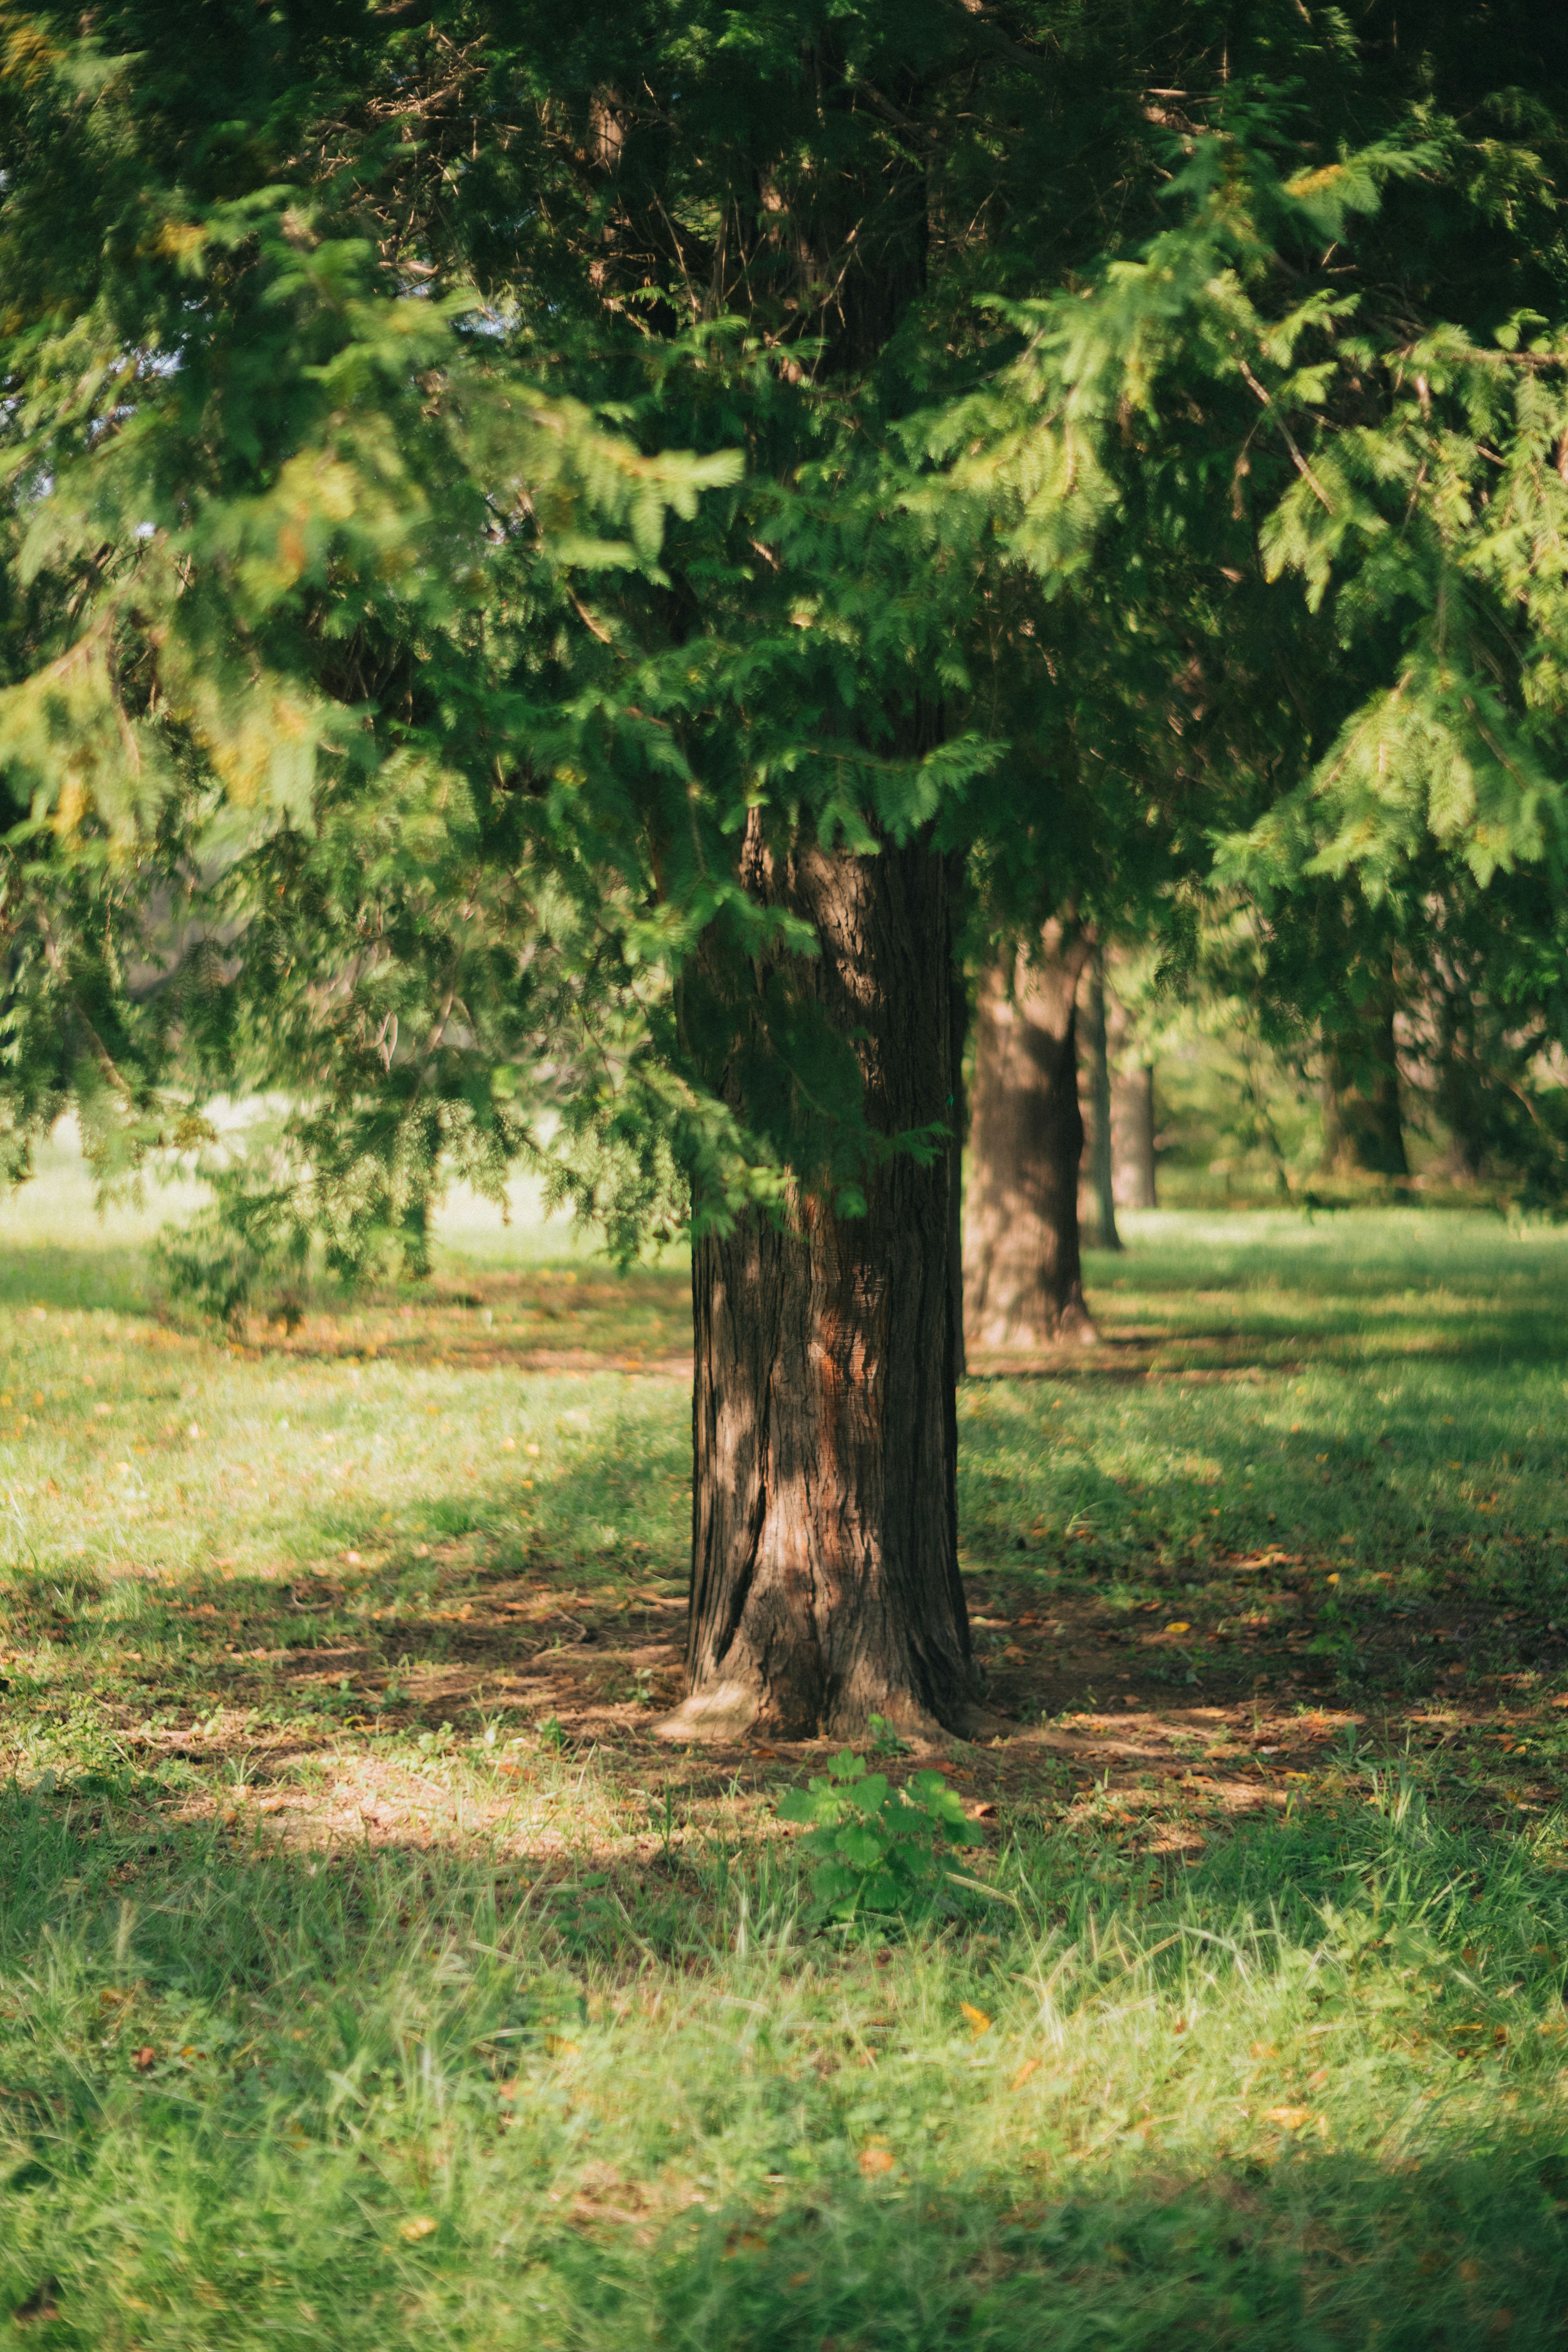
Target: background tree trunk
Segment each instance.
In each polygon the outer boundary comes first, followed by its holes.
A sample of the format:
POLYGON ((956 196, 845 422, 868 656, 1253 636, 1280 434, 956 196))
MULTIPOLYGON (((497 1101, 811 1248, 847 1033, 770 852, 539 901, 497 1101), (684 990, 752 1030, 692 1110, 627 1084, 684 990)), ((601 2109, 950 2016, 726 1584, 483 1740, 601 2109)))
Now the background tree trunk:
POLYGON ((982 983, 975 1016, 975 1055, 971 1120, 971 1173, 964 1240, 965 1328, 970 1347, 1034 1346, 1064 1338, 1094 1339, 1081 1288, 1077 1187, 1084 1138, 1077 1074, 1076 998, 1088 942, 1065 938, 1061 923, 1052 920, 1033 953, 991 968, 982 983))
POLYGON ((1081 1236, 1089 1246, 1119 1251, 1121 1244, 1116 1223, 1113 1171, 1108 998, 1102 950, 1096 947, 1086 964, 1079 1007, 1080 1108, 1084 1117, 1085 1146, 1079 1173, 1079 1214, 1081 1236))
POLYGON ((963 1322, 963 1160, 968 1125, 963 1064, 969 1023, 967 996, 963 973, 955 958, 950 971, 950 1067, 952 1132, 949 1181, 949 1277, 951 1335, 954 1382, 963 1380, 967 1370, 963 1322))
POLYGON ((1395 1001, 1392 978, 1363 1007, 1363 1017, 1354 1027, 1325 1033, 1322 1096, 1324 1128, 1323 1168, 1333 1173, 1364 1172, 1403 1177, 1410 1172, 1403 1132, 1394 1030, 1395 1001))
MULTIPOLYGON (((950 1274, 954 1154, 942 1143, 921 1159, 906 1150, 879 1155, 862 1175, 865 1214, 843 1214, 827 1184, 796 1190, 781 1223, 749 1214, 729 1234, 710 1234, 694 1247, 694 1554, 688 1660, 691 1695, 666 1728, 668 1735, 731 1738, 752 1725, 786 1738, 858 1735, 872 1712, 913 1730, 965 1727, 979 1694, 957 1561, 953 1292, 950 1274)), ((770 852, 753 834, 746 848, 748 888, 813 923, 821 954, 790 961, 789 984, 816 1005, 858 1057, 868 1121, 881 1135, 951 1126, 954 1090, 949 871, 917 845, 861 858, 799 844, 790 855, 770 852)), ((731 1059, 745 1051, 745 996, 731 985, 737 1024, 731 1059)))
POLYGON ((1129 1073, 1118 1073, 1112 1078, 1112 1133, 1115 1167, 1115 1196, 1120 1206, 1152 1209, 1157 1205, 1156 1132, 1153 1066, 1146 1065, 1129 1073))

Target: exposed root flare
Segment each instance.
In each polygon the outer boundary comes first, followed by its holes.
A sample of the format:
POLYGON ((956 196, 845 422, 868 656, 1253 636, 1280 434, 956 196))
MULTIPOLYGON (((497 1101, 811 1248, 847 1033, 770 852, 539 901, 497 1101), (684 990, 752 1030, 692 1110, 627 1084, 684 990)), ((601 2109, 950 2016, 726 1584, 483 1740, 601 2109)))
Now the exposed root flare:
POLYGON ((756 1723, 762 1712, 761 1693, 731 1680, 691 1694, 672 1715, 655 1726, 656 1736, 672 1743, 732 1743, 741 1739, 756 1723))
POLYGON ((673 1714, 655 1726, 656 1737, 673 1744, 736 1744, 753 1732, 792 1741, 822 1738, 854 1746, 869 1739, 873 1715, 916 1749, 936 1748, 954 1738, 992 1737, 1009 1727, 979 1705, 962 1705, 945 1723, 904 1692, 868 1700, 863 1694, 846 1699, 817 1722, 781 1722, 762 1691, 732 1679, 691 1694, 673 1714))

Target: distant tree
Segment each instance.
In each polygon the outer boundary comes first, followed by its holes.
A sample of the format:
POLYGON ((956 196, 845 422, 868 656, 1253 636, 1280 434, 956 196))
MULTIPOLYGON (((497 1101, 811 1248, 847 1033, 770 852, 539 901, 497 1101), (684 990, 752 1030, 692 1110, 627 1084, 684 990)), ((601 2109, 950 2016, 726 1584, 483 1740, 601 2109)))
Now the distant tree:
POLYGON ((1096 1335, 1084 1301, 1079 1257, 1079 1188, 1085 1134, 1079 1093, 1078 1001, 1080 979, 1092 950, 1088 935, 1064 936, 1064 926, 1053 920, 1011 971, 993 965, 982 982, 975 1014, 975 1049, 971 1124, 972 1172, 964 1231, 964 1322, 971 1348, 1031 1347, 1060 1339, 1092 1340, 1096 1335))
POLYGON ((1118 1251, 1121 1245, 1116 1223, 1115 1142, 1112 1129, 1113 1081, 1110 1056, 1110 1010, 1103 949, 1097 943, 1082 978, 1080 1024, 1082 1041, 1079 1086, 1085 1110, 1085 1158, 1080 1169, 1080 1218, 1096 1248, 1118 1251))
POLYGON ((1367 992, 1347 1004, 1342 996, 1322 1031, 1324 1147, 1324 1166, 1335 1173, 1365 1172, 1388 1177, 1408 1176, 1395 1030, 1396 992, 1391 963, 1363 975, 1367 992))

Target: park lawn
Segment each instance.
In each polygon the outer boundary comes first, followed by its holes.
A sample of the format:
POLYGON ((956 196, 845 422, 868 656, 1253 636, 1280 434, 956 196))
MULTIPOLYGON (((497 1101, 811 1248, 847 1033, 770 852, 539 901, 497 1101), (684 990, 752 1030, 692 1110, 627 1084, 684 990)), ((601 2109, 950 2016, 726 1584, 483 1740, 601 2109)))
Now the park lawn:
POLYGON ((1568 2116, 1562 2095, 1568 1944, 1568 1509, 1563 1450, 1568 1235, 1460 1213, 1150 1215, 1121 1258, 1089 1261, 1101 1344, 1055 1359, 977 1362, 961 1395, 963 1549, 997 1733, 884 1769, 938 1762, 985 1833, 944 1914, 860 1932, 815 1929, 776 1794, 823 1766, 807 1748, 668 1752, 652 1728, 678 1688, 689 1493, 685 1285, 677 1265, 621 1278, 540 1224, 458 1204, 427 1294, 314 1304, 300 1323, 218 1339, 166 1315, 143 1253, 162 1204, 95 1220, 79 1167, 55 1152, 0 1238, 0 2346, 800 2349, 1082 2347, 1535 2346, 1568 2321, 1568 2116))

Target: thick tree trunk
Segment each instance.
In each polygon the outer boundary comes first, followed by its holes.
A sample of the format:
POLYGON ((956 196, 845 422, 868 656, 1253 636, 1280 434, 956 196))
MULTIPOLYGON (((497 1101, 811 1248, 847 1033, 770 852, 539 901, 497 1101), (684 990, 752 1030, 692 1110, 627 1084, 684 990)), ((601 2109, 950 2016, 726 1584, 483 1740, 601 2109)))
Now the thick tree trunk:
POLYGON ((991 969, 982 984, 975 1017, 975 1056, 971 1119, 971 1174, 964 1243, 965 1326, 969 1347, 1027 1346, 1096 1336, 1082 1298, 1077 1191, 1084 1136, 1077 1076, 1076 996, 1088 943, 1064 939, 1062 926, 1053 920, 1033 954, 991 969))
MULTIPOLYGON (((784 1737, 858 1734, 873 1712, 908 1728, 964 1727, 979 1696, 957 1563, 953 1292, 950 1271, 954 1157, 943 1141, 934 1150, 878 1153, 860 1175, 865 1213, 844 1213, 826 1184, 796 1190, 781 1222, 750 1214, 728 1234, 710 1233, 694 1246, 694 1554, 688 1660, 691 1695, 666 1728, 668 1736, 732 1738, 752 1726, 784 1737)), ((769 851, 754 831, 745 850, 748 888, 812 923, 821 953, 791 963, 787 982, 853 1049, 863 1082, 866 1118, 879 1136, 950 1128, 955 1094, 948 870, 917 845, 863 858, 801 845, 788 856, 769 851)), ((731 971, 725 999, 734 1021, 731 1065, 748 1052, 747 978, 731 971)))
POLYGON ((1116 1199, 1121 1206, 1151 1209, 1157 1205, 1156 1132, 1153 1066, 1147 1065, 1112 1079, 1112 1124, 1116 1199))
POLYGON ((1322 1095, 1325 1144, 1322 1165, 1331 1172, 1405 1176, 1409 1171, 1403 1133, 1394 1030, 1394 998, 1392 983, 1365 1004, 1363 1019, 1354 1030, 1326 1034, 1322 1095))
POLYGON ((1079 1021, 1080 1049, 1080 1105, 1085 1125, 1085 1149, 1080 1165, 1079 1213, 1081 1236, 1089 1245, 1115 1251, 1121 1247, 1116 1223, 1113 1175, 1109 1018, 1102 952, 1096 948, 1087 963, 1079 1021))

